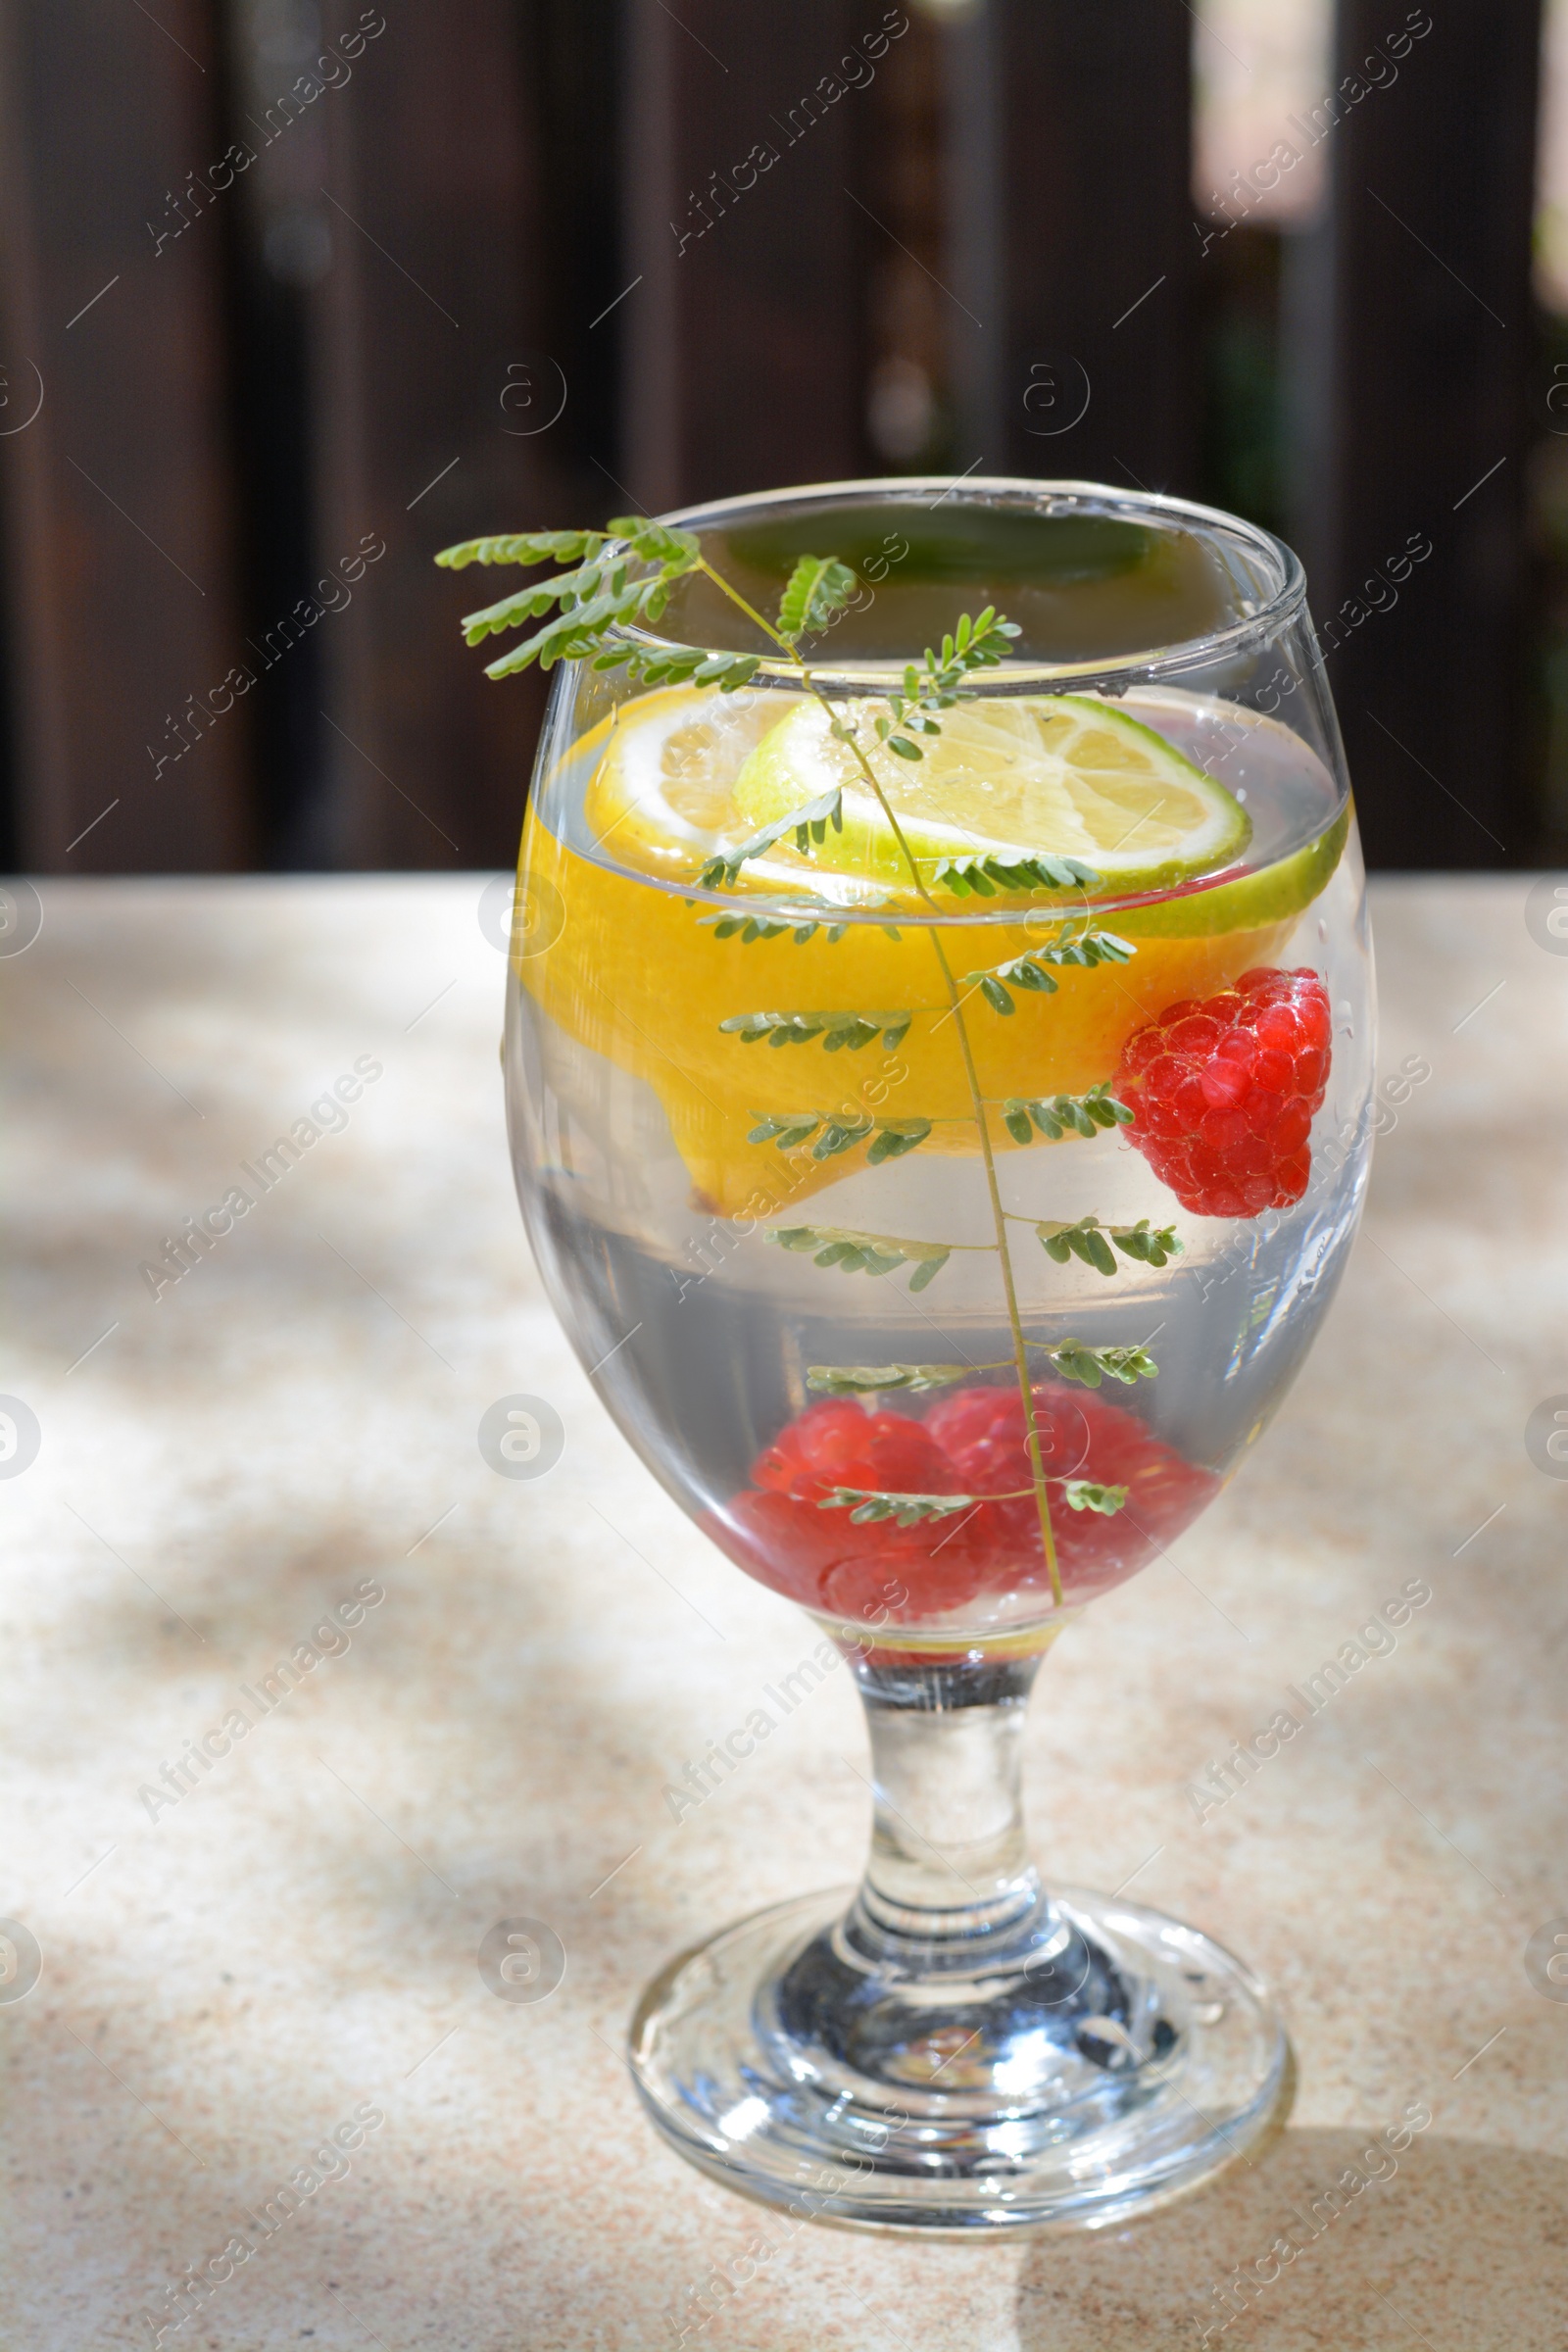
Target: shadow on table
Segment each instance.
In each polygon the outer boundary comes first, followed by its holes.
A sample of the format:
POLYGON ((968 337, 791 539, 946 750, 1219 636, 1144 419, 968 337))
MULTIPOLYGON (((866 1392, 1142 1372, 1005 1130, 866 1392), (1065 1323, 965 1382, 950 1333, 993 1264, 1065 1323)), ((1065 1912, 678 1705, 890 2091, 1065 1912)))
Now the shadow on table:
POLYGON ((1427 2134, 1398 2156, 1396 2174, 1371 2181, 1333 2219, 1327 2193, 1360 2158, 1371 2134, 1337 2129, 1290 2129, 1251 2169, 1239 2168, 1212 2190, 1138 2227, 1102 2236, 1041 2241, 1024 2260, 1017 2301, 1022 2352, 1191 2352, 1205 2335, 1208 2347, 1258 2347, 1263 2352, 1358 2352, 1428 2343, 1439 2352, 1561 2352, 1568 2310, 1568 2159, 1427 2134), (1301 2250, 1271 2285, 1254 2286, 1228 2328, 1225 2303, 1213 2291, 1241 2265, 1250 2276, 1280 2234, 1292 2231, 1301 2250))

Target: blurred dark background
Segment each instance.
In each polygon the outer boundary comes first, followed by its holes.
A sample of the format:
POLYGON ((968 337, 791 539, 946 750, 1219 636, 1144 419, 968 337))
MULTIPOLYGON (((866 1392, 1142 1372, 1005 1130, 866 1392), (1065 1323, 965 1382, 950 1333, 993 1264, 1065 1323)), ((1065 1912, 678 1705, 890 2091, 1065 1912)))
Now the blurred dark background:
POLYGON ((0 864, 47 873, 510 863, 541 699, 535 680, 491 686, 455 628, 471 596, 428 562, 452 538, 857 473, 970 470, 1098 478, 1200 496, 1283 532, 1306 558, 1373 861, 1389 867, 1526 866, 1568 857, 1568 299, 1554 192, 1556 26, 1532 0, 4 0, 0 47, 0 864), (1430 548, 1401 581, 1390 560, 1430 548))

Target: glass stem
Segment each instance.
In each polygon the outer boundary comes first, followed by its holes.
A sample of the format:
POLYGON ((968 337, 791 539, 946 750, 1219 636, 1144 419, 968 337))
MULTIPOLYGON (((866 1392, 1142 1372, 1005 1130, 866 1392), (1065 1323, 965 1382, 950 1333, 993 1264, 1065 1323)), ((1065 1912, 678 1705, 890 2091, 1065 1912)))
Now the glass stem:
POLYGON ((942 1971, 947 1948, 953 1965, 975 1970, 977 1936, 1007 1945, 1020 1931, 1036 1938, 1045 1900, 1026 1839, 1021 1793, 1022 1736, 1028 1698, 1040 1662, 1039 1653, 1021 1658, 900 1664, 860 1659, 855 1668, 870 1734, 874 1810, 870 1862, 845 1931, 859 1955, 883 1966, 905 1965, 924 1975, 942 1971))

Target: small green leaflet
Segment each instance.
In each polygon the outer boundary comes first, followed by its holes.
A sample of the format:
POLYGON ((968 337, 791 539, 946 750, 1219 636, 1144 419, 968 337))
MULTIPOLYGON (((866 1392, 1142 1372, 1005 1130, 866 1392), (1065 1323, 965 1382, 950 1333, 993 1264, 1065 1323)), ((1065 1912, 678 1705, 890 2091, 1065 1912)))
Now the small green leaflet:
POLYGON ((698 535, 638 515, 611 518, 606 528, 612 537, 626 540, 632 554, 640 560, 660 564, 667 570, 694 568, 701 560, 701 544, 698 535))
POLYGON ((564 599, 569 603, 580 598, 584 601, 603 585, 606 571, 596 557, 579 567, 512 594, 496 603, 464 617, 462 624, 466 644, 475 645, 485 637, 550 612, 564 599))
POLYGON ((476 562, 485 565, 532 565, 551 561, 568 563, 596 557, 609 536, 606 532, 565 530, 480 537, 448 547, 434 556, 436 564, 459 571, 476 562))
POLYGON ((896 1519, 901 1529, 945 1517, 972 1507, 985 1497, 890 1493, 840 1487, 818 1502, 819 1509, 850 1509, 852 1523, 858 1524, 896 1519))
POLYGON ((867 1152, 867 1164, 878 1165, 887 1160, 901 1157, 915 1149, 930 1136, 932 1122, 920 1119, 888 1120, 878 1119, 876 1133, 867 1152))
POLYGON ((1009 859, 992 855, 971 854, 940 859, 934 871, 933 882, 944 885, 956 896, 992 897, 999 891, 1016 892, 1039 889, 1055 891, 1090 890, 1099 887, 1102 878, 1097 870, 1076 859, 1041 855, 1025 858, 1009 859))
POLYGON ((1184 1253, 1184 1244, 1177 1238, 1174 1227, 1152 1228, 1145 1217, 1132 1226, 1119 1226, 1108 1228, 1114 1245, 1124 1255, 1156 1268, 1161 1267, 1172 1257, 1184 1253))
MULTIPOLYGON (((625 553, 639 561, 658 564, 669 578, 694 568, 702 559, 698 536, 636 515, 612 519, 604 531, 560 531, 492 535, 460 543, 438 553, 434 560, 440 566, 462 570, 471 564, 531 566, 549 562, 595 564, 609 540, 624 540, 625 550, 616 552, 615 562, 624 562, 625 553)), ((573 575, 566 574, 544 586, 557 596, 573 586, 573 575)))
MULTIPOLYGON (((917 761, 924 760, 924 752, 910 739, 913 734, 941 735, 941 723, 932 716, 902 716, 902 698, 893 698, 893 706, 896 715, 889 718, 878 717, 874 723, 874 731, 890 752, 906 760, 917 761)), ((948 701, 955 702, 957 697, 950 697, 948 701)))
POLYGON ((1010 1099, 1003 1105, 1003 1122, 1015 1142, 1025 1146, 1031 1142, 1034 1129, 1054 1143, 1070 1132, 1091 1140, 1102 1130, 1132 1123, 1135 1112, 1109 1094, 1110 1081, 1102 1081, 1082 1097, 1062 1096, 1036 1100, 1010 1099))
MULTIPOLYGON (((1004 1494, 932 1494, 861 1490, 840 1486, 817 1503, 820 1509, 850 1509, 852 1523, 864 1524, 895 1519, 901 1528, 938 1520, 992 1502, 1022 1499, 1034 1491, 1027 1489, 1004 1494)), ((1077 1479, 1048 1482, 1059 1486, 1064 1500, 1073 1511, 1090 1511, 1110 1517, 1126 1505, 1128 1489, 1077 1479)))
POLYGON ((1062 1496, 1069 1508, 1078 1511, 1086 1510, 1107 1516, 1113 1515, 1125 1506, 1129 1491, 1125 1486, 1107 1486, 1078 1479, 1068 1479, 1061 1482, 1062 1496))
POLYGON ((964 1365, 927 1364, 895 1364, 876 1366, 811 1366, 807 1372, 806 1385, 809 1394, 824 1396, 858 1396, 897 1391, 918 1393, 949 1386, 963 1379, 970 1368, 964 1365))
POLYGON ((854 571, 836 559, 803 555, 798 561, 781 599, 777 624, 780 635, 790 640, 820 631, 851 601, 858 584, 854 571))
POLYGON ((891 1052, 904 1040, 913 1016, 909 1011, 851 1011, 808 1010, 783 1012, 762 1011, 729 1016, 718 1024, 720 1031, 752 1044, 766 1038, 773 1047, 807 1043, 821 1037, 825 1051, 861 1050, 881 1033, 885 1047, 891 1052))
POLYGON ((971 671, 1000 664, 1008 651, 1011 642, 1021 634, 1021 627, 999 615, 995 607, 988 607, 977 616, 961 615, 953 634, 944 636, 940 659, 928 647, 923 674, 917 674, 912 664, 906 670, 906 693, 938 696, 955 693, 971 671))
MULTIPOLYGON (((697 915, 698 922, 711 928, 714 939, 737 939, 745 949, 760 939, 783 939, 786 930, 799 949, 821 932, 825 948, 836 948, 850 929, 848 922, 831 922, 839 910, 830 899, 799 899, 792 913, 762 905, 751 915, 727 908, 719 915, 697 915), (820 916, 808 911, 814 906, 820 906, 820 916)), ((890 922, 879 922, 877 928, 895 941, 903 940, 903 931, 890 922)))
POLYGON ((813 1252, 813 1263, 848 1273, 863 1272, 874 1277, 884 1275, 908 1262, 916 1267, 907 1287, 912 1293, 925 1289, 948 1261, 954 1246, 914 1241, 856 1230, 803 1226, 770 1230, 766 1238, 789 1250, 813 1252))
POLYGON ((1129 1386, 1141 1378, 1156 1378, 1157 1366, 1141 1346, 1123 1346, 1095 1349, 1073 1338, 1044 1350, 1065 1379, 1096 1389, 1105 1376, 1129 1386))
POLYGON ((1070 939, 1043 948, 1033 949, 987 971, 973 971, 964 976, 967 981, 977 983, 987 1002, 1000 1013, 1011 1014, 1015 1009, 1008 987, 1016 987, 1027 992, 1055 993, 1056 983, 1046 966, 1093 968, 1103 963, 1125 964, 1137 952, 1134 945, 1110 933, 1090 928, 1070 939))
POLYGON ((708 654, 696 649, 674 649, 666 653, 634 646, 620 646, 597 655, 590 665, 599 672, 624 667, 633 680, 656 684, 692 682, 701 685, 715 685, 723 692, 733 692, 749 683, 760 665, 760 657, 737 654, 708 654))
POLYGON ((837 831, 843 831, 842 787, 835 787, 760 831, 737 851, 714 858, 706 864, 699 878, 702 888, 733 887, 744 862, 760 855, 793 830, 798 853, 806 855, 811 842, 822 843, 829 821, 837 831))
MULTIPOLYGON (((715 939, 721 941, 737 936, 744 946, 791 934, 796 945, 806 945, 822 927, 819 920, 801 921, 781 918, 764 913, 748 915, 737 912, 726 912, 721 914, 709 913, 699 917, 700 924, 712 927, 715 939)), ((836 923, 827 925, 823 944, 836 944, 844 936, 847 925, 836 923)))
POLYGON ((931 1135, 932 1121, 919 1119, 886 1120, 859 1114, 802 1113, 769 1115, 749 1133, 748 1141, 755 1143, 774 1141, 786 1152, 801 1148, 821 1128, 811 1155, 819 1162, 846 1151, 871 1136, 867 1163, 875 1166, 912 1151, 931 1135))
POLYGON ((1108 1277, 1117 1271, 1111 1244, 1127 1258, 1158 1268, 1182 1252, 1184 1248, 1173 1227, 1152 1228, 1147 1217, 1132 1225, 1103 1225, 1097 1216, 1089 1215, 1071 1223, 1041 1221, 1034 1228, 1050 1258, 1064 1265, 1072 1255, 1108 1277))

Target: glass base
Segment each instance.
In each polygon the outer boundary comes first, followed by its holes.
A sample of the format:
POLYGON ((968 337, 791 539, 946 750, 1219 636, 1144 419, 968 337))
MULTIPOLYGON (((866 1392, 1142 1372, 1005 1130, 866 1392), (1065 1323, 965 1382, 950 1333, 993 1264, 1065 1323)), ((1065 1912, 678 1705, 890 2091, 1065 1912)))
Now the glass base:
POLYGON ((631 2028, 631 2070, 655 2122, 681 2154, 717 2180, 802 2217, 903 2230, 1096 2229, 1136 2217, 1213 2179, 1285 2120, 1294 2077, 1286 2033, 1258 1978, 1207 1936, 1140 1905, 1070 1889, 1044 1896, 957 1968, 902 1967, 869 1949, 860 1906, 846 1889, 790 1900, 729 1928, 672 1962, 645 1991, 631 2028))

